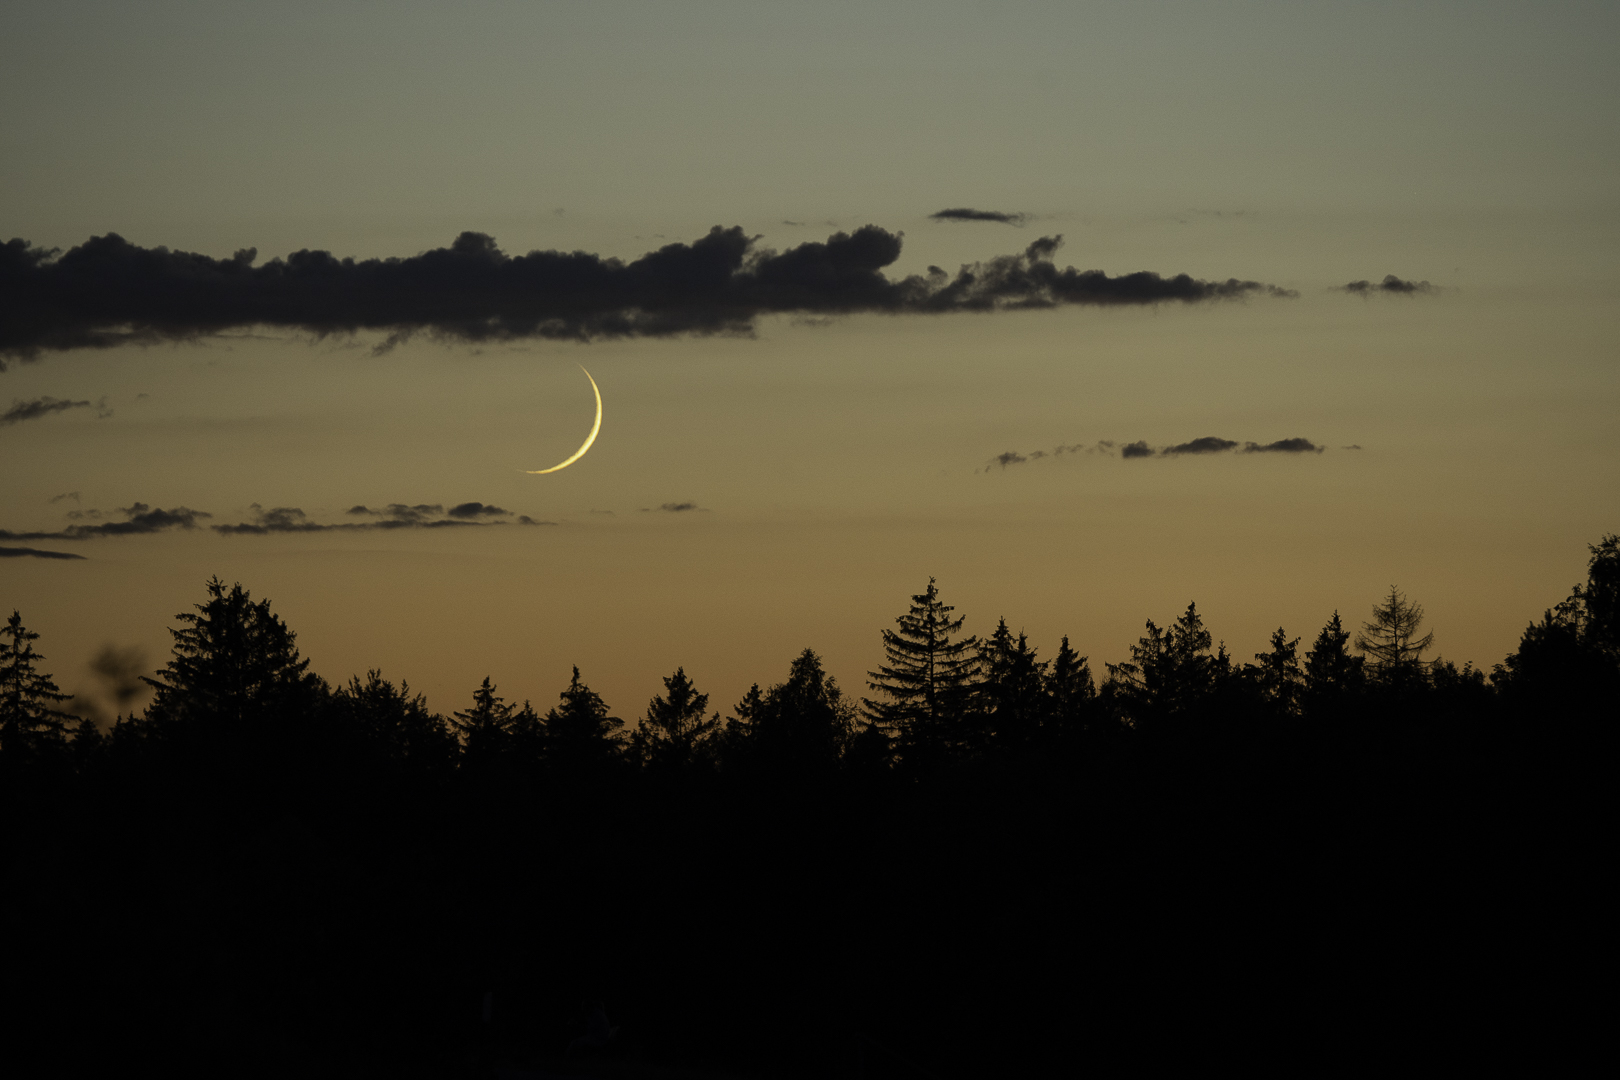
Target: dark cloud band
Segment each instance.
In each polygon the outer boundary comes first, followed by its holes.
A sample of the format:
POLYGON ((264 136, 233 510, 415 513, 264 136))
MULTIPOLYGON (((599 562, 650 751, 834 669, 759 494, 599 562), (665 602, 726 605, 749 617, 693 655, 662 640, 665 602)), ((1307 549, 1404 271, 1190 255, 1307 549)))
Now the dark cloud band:
POLYGON ((928 314, 1087 305, 1149 305, 1295 293, 1251 280, 1205 281, 1183 274, 1166 277, 1146 271, 1112 277, 1099 270, 1059 269, 1052 260, 1062 237, 1043 237, 1021 252, 962 267, 954 276, 932 266, 927 274, 891 279, 880 272, 900 257, 901 235, 870 225, 778 252, 760 246, 739 227, 715 228, 692 244, 671 244, 629 263, 584 252, 537 251, 510 257, 487 235, 466 231, 451 246, 412 257, 356 261, 309 249, 257 266, 254 248, 225 259, 131 244, 115 234, 96 237, 60 255, 16 239, 0 245, 0 357, 32 358, 44 351, 190 339, 256 325, 323 335, 375 331, 387 333, 382 349, 420 332, 465 342, 750 333, 758 317, 775 313, 826 316, 857 313, 928 314))

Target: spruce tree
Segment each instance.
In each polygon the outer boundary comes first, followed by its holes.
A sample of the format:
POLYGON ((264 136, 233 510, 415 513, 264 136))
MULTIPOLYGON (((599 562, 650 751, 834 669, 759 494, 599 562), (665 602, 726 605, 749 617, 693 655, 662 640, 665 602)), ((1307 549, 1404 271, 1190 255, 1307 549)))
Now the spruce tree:
POLYGON ((788 679, 765 692, 752 722, 755 759, 775 772, 814 776, 832 770, 854 734, 855 709, 844 697, 835 679, 825 673, 820 656, 807 647, 791 664, 788 679))
POLYGON ((709 756, 710 746, 720 726, 719 713, 706 717, 709 695, 700 693, 681 667, 674 674, 663 679, 667 696, 654 696, 631 739, 631 750, 636 759, 650 768, 679 770, 709 756))
POLYGON ((1271 651, 1256 654, 1259 687, 1264 700, 1275 713, 1285 716, 1297 714, 1304 678, 1297 651, 1300 639, 1287 640, 1284 629, 1280 625, 1270 638, 1271 651))
POLYGON ((1053 660, 1046 680, 1047 714, 1044 726, 1056 742, 1068 742, 1085 729, 1096 713, 1095 705, 1097 692, 1087 658, 1076 653, 1065 635, 1053 660))
POLYGON ((1220 654, 1210 655, 1212 638, 1192 602, 1170 628, 1160 629, 1151 619, 1146 622, 1147 634, 1130 648, 1131 661, 1108 666, 1111 695, 1119 701, 1133 725, 1170 720, 1192 712, 1212 695, 1220 678, 1231 666, 1223 645, 1220 654))
POLYGON ((195 606, 195 613, 181 613, 175 617, 187 626, 169 629, 174 641, 172 658, 157 678, 142 679, 157 692, 148 714, 162 721, 192 721, 206 718, 238 728, 251 717, 306 708, 324 693, 324 683, 308 671, 309 661, 299 657, 294 634, 271 610, 268 599, 255 603, 239 583, 227 588, 217 576, 207 582, 208 603, 195 606))
POLYGON ((459 748, 455 737, 442 717, 430 712, 422 695, 412 693, 406 681, 396 687, 373 668, 364 681, 356 676, 333 694, 332 706, 382 758, 418 769, 441 769, 452 765, 459 748))
POLYGON ((0 632, 6 640, 0 647, 0 751, 9 757, 29 754, 49 748, 66 746, 66 722, 71 716, 52 707, 57 703, 67 700, 71 695, 62 694, 50 675, 37 671, 37 663, 45 658, 35 651, 32 643, 41 636, 24 628, 19 612, 15 611, 0 632))
POLYGON ((965 622, 965 616, 950 617, 954 607, 941 603, 934 578, 930 578, 926 592, 913 596, 909 612, 896 618, 897 629, 881 631, 886 663, 869 673, 868 686, 882 698, 861 700, 868 720, 898 737, 903 757, 931 757, 959 747, 966 741, 962 725, 968 693, 977 671, 976 637, 954 638, 965 622))
POLYGON ((463 742, 463 760, 471 768, 482 768, 503 756, 507 752, 514 707, 495 692, 496 687, 486 675, 474 695, 474 704, 470 710, 454 712, 452 724, 463 742))
POLYGON ((1339 614, 1336 610, 1306 654, 1303 672, 1303 695, 1306 713, 1321 714, 1341 706, 1360 687, 1364 660, 1350 654, 1347 647, 1351 635, 1343 627, 1339 614))
POLYGON ((1003 747, 1023 747, 1034 742, 1039 732, 1045 705, 1043 686, 1046 664, 1038 661, 1023 632, 1014 639, 1002 617, 995 632, 979 646, 980 679, 976 687, 977 717, 986 742, 1003 747))
POLYGON ((599 767, 619 758, 624 749, 623 737, 620 733, 624 721, 609 715, 608 708, 599 696, 581 681, 578 667, 574 665, 569 686, 561 693, 559 706, 549 710, 545 717, 547 752, 553 765, 566 770, 599 767))

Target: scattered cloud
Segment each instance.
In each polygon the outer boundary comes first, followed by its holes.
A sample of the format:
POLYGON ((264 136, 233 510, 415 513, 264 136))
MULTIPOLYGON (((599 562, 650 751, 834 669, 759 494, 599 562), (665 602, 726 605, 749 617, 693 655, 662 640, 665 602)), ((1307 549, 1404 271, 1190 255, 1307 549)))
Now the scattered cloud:
POLYGON ((520 515, 517 519, 516 524, 522 526, 556 525, 556 522, 537 520, 527 515, 520 515))
MULTIPOLYGON (((8 547, 0 546, 0 558, 34 557, 47 559, 70 560, 82 560, 86 557, 75 553, 50 551, 24 547, 8 547)), ((1 533, 0 535, 11 535, 1 533)))
POLYGON ((691 511, 708 512, 693 502, 688 501, 684 502, 667 502, 655 508, 642 508, 641 512, 651 512, 655 511, 662 512, 678 513, 691 511))
POLYGON ((952 208, 938 211, 928 216, 933 221, 980 221, 1002 223, 1021 227, 1029 219, 1029 215, 1022 213, 1008 213, 996 211, 987 211, 968 208, 952 208))
POLYGON ((76 503, 80 501, 80 493, 76 491, 59 494, 51 498, 48 502, 53 505, 64 500, 71 500, 76 503))
POLYGON ((1154 456, 1155 452, 1145 441, 1138 441, 1124 445, 1121 449, 1121 456, 1126 459, 1154 456))
POLYGON ((0 415, 0 426, 6 426, 27 420, 36 419, 71 409, 90 407, 92 403, 88 400, 76 401, 43 396, 30 401, 14 399, 12 407, 0 415))
POLYGON ((777 252, 737 227, 717 227, 693 243, 671 243, 630 262, 584 252, 537 251, 510 257, 488 235, 465 231, 451 245, 408 258, 353 260, 306 249, 256 266, 257 250, 244 249, 227 259, 132 244, 114 233, 93 238, 63 254, 16 239, 0 244, 0 285, 12 301, 0 329, 0 357, 33 358, 46 351, 187 340, 259 326, 322 336, 378 331, 387 335, 376 350, 385 351, 419 333, 470 344, 536 338, 578 340, 694 334, 749 334, 764 315, 933 314, 1052 308, 1068 305, 1145 305, 1298 294, 1271 285, 1233 278, 1213 281, 1144 271, 1112 277, 1100 270, 1059 269, 1052 260, 1062 237, 1043 237, 1017 253, 963 266, 954 276, 937 269, 895 280, 881 273, 901 255, 901 235, 870 225, 777 252))
POLYGON ((1377 294, 1410 296, 1438 292, 1437 288, 1425 280, 1416 282, 1404 280, 1392 274, 1386 276, 1381 282, 1376 284, 1364 279, 1352 282, 1340 287, 1340 291, 1357 295, 1368 296, 1377 294))
POLYGON ((1014 451, 1007 451, 992 458, 983 471, 987 471, 994 466, 1004 469, 1010 466, 1052 457, 1080 453, 1113 455, 1117 444, 1110 440, 1100 440, 1093 444, 1078 443, 1070 445, 1059 445, 1049 449, 1036 449, 1025 454, 1014 451))

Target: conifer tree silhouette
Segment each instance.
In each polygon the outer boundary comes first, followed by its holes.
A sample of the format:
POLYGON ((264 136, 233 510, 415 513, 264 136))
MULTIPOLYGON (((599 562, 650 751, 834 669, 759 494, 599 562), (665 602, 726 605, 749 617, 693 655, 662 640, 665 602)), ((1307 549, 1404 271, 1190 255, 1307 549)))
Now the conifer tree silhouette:
POLYGON ((6 640, 0 647, 0 752, 10 757, 30 754, 66 745, 66 721, 72 717, 52 706, 68 699, 71 695, 62 694, 50 675, 37 671, 37 664, 46 658, 34 650, 33 643, 40 635, 24 628, 19 612, 15 610, 0 633, 6 640))
POLYGON ((706 717, 709 695, 699 693, 682 667, 663 679, 667 696, 654 696, 630 741, 631 752, 637 760, 649 768, 678 771, 710 756, 711 745, 720 727, 719 713, 706 717))
POLYGON ((1169 721, 1189 714, 1213 693, 1218 678, 1230 665, 1223 648, 1218 655, 1210 655, 1212 637, 1196 610, 1196 604, 1191 602, 1185 612, 1167 629, 1161 630, 1151 619, 1146 622, 1147 634, 1130 648, 1131 661, 1107 665, 1112 693, 1126 709, 1127 718, 1134 724, 1169 721))
POLYGON ((1305 655, 1303 697, 1307 713, 1319 714, 1342 706, 1361 685, 1364 658, 1350 655, 1347 647, 1351 636, 1343 627, 1340 615, 1336 610, 1305 655))
POLYGON ((459 746, 443 718, 429 711, 422 695, 412 693, 407 681, 396 687, 373 668, 363 682, 357 675, 333 694, 332 707, 349 720, 371 746, 377 748, 385 759, 423 769, 442 769, 453 765, 459 746))
POLYGON ((1279 626, 1270 639, 1271 650, 1256 654, 1259 689, 1266 704, 1279 716, 1292 716, 1297 714, 1304 685, 1304 676, 1298 656, 1299 637, 1289 641, 1283 628, 1279 626))
POLYGON ((295 710, 308 705, 324 691, 324 683, 308 671, 309 660, 300 658, 294 643, 296 635, 271 611, 269 599, 254 603, 239 582, 228 589, 216 575, 207 584, 209 601, 175 617, 187 626, 169 629, 174 641, 172 658, 156 678, 143 678, 157 693, 147 715, 162 721, 192 721, 207 718, 238 727, 250 719, 280 710, 295 710))
POLYGON ((995 632, 980 644, 978 661, 979 679, 975 687, 978 718, 986 743, 1009 748, 1026 747, 1037 739, 1046 702, 1042 690, 1047 665, 1037 660, 1035 652, 1022 631, 1014 640, 1003 617, 995 632))
POLYGON ((461 737, 463 745, 463 760, 469 768, 482 768, 499 759, 507 751, 514 708, 495 692, 496 688, 486 676, 474 694, 474 703, 472 709, 454 712, 453 726, 461 737))
POLYGON ((566 770, 599 767, 617 760, 624 752, 624 739, 620 732, 624 725, 621 719, 609 715, 608 708, 599 696, 581 681, 578 667, 574 665, 569 686, 561 693, 559 705, 548 711, 544 720, 548 754, 553 764, 566 770))
POLYGON ((881 631, 881 641, 887 662, 868 672, 870 689, 882 696, 881 700, 863 699, 861 704, 869 721, 898 736, 902 757, 932 757, 961 747, 967 740, 962 729, 966 700, 977 670, 977 637, 953 638, 965 623, 965 616, 950 617, 954 608, 941 602, 935 580, 931 577, 925 593, 914 595, 908 612, 896 618, 897 629, 881 631))
POLYGON ((1620 535, 1608 534, 1596 545, 1589 546, 1591 557, 1588 566, 1588 582, 1583 586, 1576 586, 1572 598, 1579 602, 1582 638, 1593 648, 1606 654, 1611 661, 1620 661, 1620 535))
POLYGON ((1047 726, 1056 741, 1066 742, 1079 735, 1095 717, 1097 692, 1087 658, 1076 653, 1065 634, 1051 664, 1045 686, 1048 702, 1047 726))
POLYGON ((1591 545, 1588 582, 1575 586, 1569 597, 1545 613, 1543 619, 1526 627, 1516 651, 1495 667, 1491 681, 1516 703, 1539 702, 1552 712, 1589 714, 1613 710, 1613 702, 1620 693, 1620 536, 1609 534, 1597 545, 1591 545))
POLYGON ((854 734, 855 708, 844 698, 835 678, 826 674, 819 655, 807 647, 790 665, 789 679, 766 690, 752 723, 756 754, 772 769, 810 775, 832 769, 854 734))
POLYGON ((740 701, 735 705, 714 739, 714 750, 717 762, 723 771, 743 767, 753 752, 754 722, 764 709, 764 695, 758 683, 754 683, 740 701))

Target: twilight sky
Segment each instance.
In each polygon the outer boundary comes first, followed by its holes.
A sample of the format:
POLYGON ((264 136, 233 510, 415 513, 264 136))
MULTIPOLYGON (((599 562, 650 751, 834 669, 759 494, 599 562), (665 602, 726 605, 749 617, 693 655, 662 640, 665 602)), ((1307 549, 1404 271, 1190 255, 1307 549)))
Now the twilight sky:
POLYGON ((15 237, 0 272, 0 546, 83 555, 0 558, 0 609, 20 609, 63 688, 92 691, 88 659, 106 643, 164 660, 174 614, 199 601, 212 573, 271 598, 319 672, 335 682, 375 666, 455 710, 486 674, 510 697, 551 705, 574 663, 620 716, 633 719, 678 664, 724 709, 810 645, 855 692, 879 657, 878 634, 931 576, 980 634, 1003 615, 1049 658, 1064 633, 1097 669, 1195 599, 1217 638, 1246 660, 1279 623, 1307 644, 1335 609, 1359 624, 1393 582, 1426 607, 1442 655, 1488 667, 1584 573, 1587 544, 1620 527, 1620 65, 1620 8, 1598 3, 1089 4, 429 3, 15 3, 0 8, 0 244, 15 237), (560 473, 527 476, 572 454, 591 424, 584 364, 602 388, 605 421, 590 454, 560 473))

